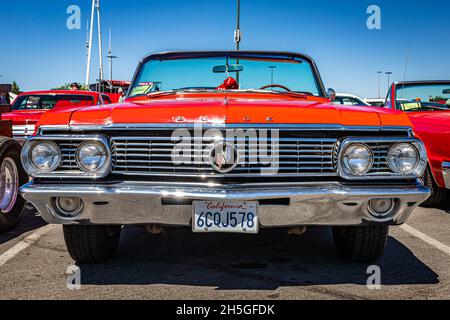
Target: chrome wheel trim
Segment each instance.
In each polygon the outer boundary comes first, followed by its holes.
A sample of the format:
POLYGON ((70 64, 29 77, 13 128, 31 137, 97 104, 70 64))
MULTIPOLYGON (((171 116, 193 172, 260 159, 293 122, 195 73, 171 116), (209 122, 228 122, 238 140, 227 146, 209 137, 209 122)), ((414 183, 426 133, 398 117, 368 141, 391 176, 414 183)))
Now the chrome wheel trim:
POLYGON ((16 164, 12 158, 6 157, 3 161, 0 166, 0 213, 9 213, 13 208, 16 202, 18 196, 19 180, 18 169, 16 164))

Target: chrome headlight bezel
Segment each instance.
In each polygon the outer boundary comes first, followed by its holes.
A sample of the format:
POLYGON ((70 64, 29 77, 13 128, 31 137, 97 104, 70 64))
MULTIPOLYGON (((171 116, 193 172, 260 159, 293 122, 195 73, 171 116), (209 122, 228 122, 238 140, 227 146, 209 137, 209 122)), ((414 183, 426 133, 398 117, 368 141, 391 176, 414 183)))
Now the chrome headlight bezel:
POLYGON ((75 153, 75 160, 78 166, 82 171, 87 173, 96 174, 103 171, 104 167, 108 165, 108 157, 109 157, 107 149, 108 149, 105 144, 98 140, 89 140, 82 142, 78 147, 75 153), (98 167, 94 169, 91 169, 86 166, 81 158, 80 154, 83 148, 84 147, 85 147, 90 144, 92 145, 96 145, 103 149, 103 153, 101 156, 105 157, 102 161, 101 159, 98 167))
POLYGON ((31 175, 30 173, 37 174, 50 174, 60 166, 62 158, 61 151, 59 147, 56 143, 52 141, 43 140, 41 141, 36 141, 29 143, 25 144, 22 150, 22 163, 27 173, 31 175), (33 159, 32 153, 35 149, 37 147, 45 144, 50 145, 55 150, 55 154, 58 158, 55 164, 51 168, 44 170, 38 167, 33 159))
MULTIPOLYGON (((369 137, 365 138, 349 137, 350 138, 345 138, 340 141, 337 146, 335 162, 338 175, 345 180, 393 180, 416 179, 420 177, 425 172, 428 162, 427 152, 424 144, 421 140, 411 137, 400 137, 396 138, 392 137, 369 137), (413 146, 417 149, 419 156, 419 161, 414 171, 406 175, 398 173, 390 168, 388 164, 386 164, 391 173, 383 172, 378 172, 370 170, 365 175, 353 175, 347 172, 342 162, 343 151, 350 145, 359 143, 360 144, 366 144, 371 149, 375 146, 389 144, 389 149, 386 154, 389 154, 389 150, 396 145, 403 143, 411 144, 413 146)), ((374 153, 374 159, 377 157, 374 153)))
POLYGON ((102 136, 74 135, 62 135, 60 136, 35 136, 28 139, 23 146, 21 154, 21 160, 24 168, 28 175, 35 178, 90 178, 95 179, 107 177, 111 169, 111 153, 109 141, 106 137, 102 136), (91 172, 84 171, 76 165, 77 170, 59 170, 60 167, 64 159, 64 154, 58 144, 66 143, 67 141, 71 141, 73 143, 79 143, 77 147, 87 142, 96 142, 102 145, 106 152, 106 159, 104 164, 100 170, 91 172), (30 150, 34 145, 44 142, 52 143, 58 146, 58 147, 61 152, 60 163, 53 171, 47 172, 37 171, 30 162, 30 150))
POLYGON ((374 157, 373 152, 369 146, 363 143, 362 143, 356 142, 358 143, 348 143, 342 150, 340 154, 339 160, 342 169, 345 173, 347 175, 358 177, 363 176, 369 172, 372 169, 374 161, 374 157), (345 160, 346 154, 347 151, 353 147, 358 147, 362 149, 365 149, 370 157, 370 160, 367 166, 364 170, 360 172, 356 172, 349 167, 345 160))
POLYGON ((414 176, 419 177, 425 172, 427 165, 427 160, 426 162, 427 156, 426 150, 422 142, 417 141, 412 142, 399 142, 391 146, 389 150, 388 155, 387 161, 389 166, 392 171, 401 176, 414 176), (402 145, 406 145, 411 147, 416 154, 417 159, 415 165, 411 170, 402 172, 392 163, 391 158, 391 153, 397 148, 402 145))

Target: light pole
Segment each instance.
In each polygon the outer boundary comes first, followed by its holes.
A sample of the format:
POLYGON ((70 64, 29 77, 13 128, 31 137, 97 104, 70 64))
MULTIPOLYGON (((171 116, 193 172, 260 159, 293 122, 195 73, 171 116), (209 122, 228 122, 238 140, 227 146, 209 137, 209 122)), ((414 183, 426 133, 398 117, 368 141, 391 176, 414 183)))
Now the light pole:
POLYGON ((236 29, 234 33, 234 40, 236 44, 236 50, 239 51, 240 49, 241 34, 240 29, 240 0, 237 0, 237 18, 236 29))
POLYGON ((110 89, 112 93, 113 85, 113 59, 117 59, 119 57, 112 55, 112 43, 111 28, 109 31, 109 47, 107 59, 108 57, 110 64, 110 89))
MULTIPOLYGON (((236 51, 239 51, 240 49, 241 34, 240 29, 240 0, 237 0, 237 16, 236 29, 234 33, 234 40, 236 44, 236 51)), ((238 84, 238 85, 240 89, 239 72, 240 71, 237 71, 236 76, 236 80, 238 84)), ((237 58, 236 61, 237 64, 239 64, 239 58, 237 58)))
POLYGON ((383 71, 379 71, 377 72, 378 74, 378 98, 381 98, 381 78, 383 71))
POLYGON ((389 71, 384 73, 387 75, 388 86, 388 90, 389 90, 390 84, 390 76, 394 73, 389 71))
POLYGON ((101 19, 100 10, 100 0, 92 0, 91 18, 90 22, 89 39, 87 46, 88 54, 87 52, 88 59, 87 57, 86 78, 85 83, 87 87, 89 87, 90 77, 91 58, 92 54, 93 33, 95 14, 97 10, 98 30, 98 37, 99 45, 98 43, 99 53, 99 76, 100 84, 103 79, 103 68, 102 45, 101 24, 100 17, 101 19))

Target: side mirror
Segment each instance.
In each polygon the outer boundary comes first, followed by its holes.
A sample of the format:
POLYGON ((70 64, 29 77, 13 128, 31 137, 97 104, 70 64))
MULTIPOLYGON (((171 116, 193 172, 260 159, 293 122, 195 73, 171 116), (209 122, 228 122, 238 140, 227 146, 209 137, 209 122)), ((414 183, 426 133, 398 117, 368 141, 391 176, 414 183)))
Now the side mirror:
POLYGON ((332 101, 334 101, 336 97, 336 93, 335 90, 334 90, 330 88, 329 88, 326 93, 328 98, 332 101))

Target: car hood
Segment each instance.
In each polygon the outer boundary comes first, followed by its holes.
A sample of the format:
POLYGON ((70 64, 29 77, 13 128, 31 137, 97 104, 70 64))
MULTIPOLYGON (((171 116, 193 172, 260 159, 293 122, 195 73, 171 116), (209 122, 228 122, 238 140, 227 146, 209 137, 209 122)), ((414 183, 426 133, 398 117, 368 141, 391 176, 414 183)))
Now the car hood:
POLYGON ((235 123, 233 124, 248 123, 262 124, 266 123, 287 124, 327 124, 381 126, 385 125, 412 126, 407 116, 400 112, 377 108, 341 106, 325 103, 325 100, 311 101, 307 99, 292 98, 292 96, 264 95, 256 96, 216 94, 202 97, 188 95, 133 101, 105 106, 88 107, 61 111, 52 111, 45 114, 38 125, 68 125, 73 126, 96 125, 160 123, 194 123, 198 122, 220 124, 235 123))

